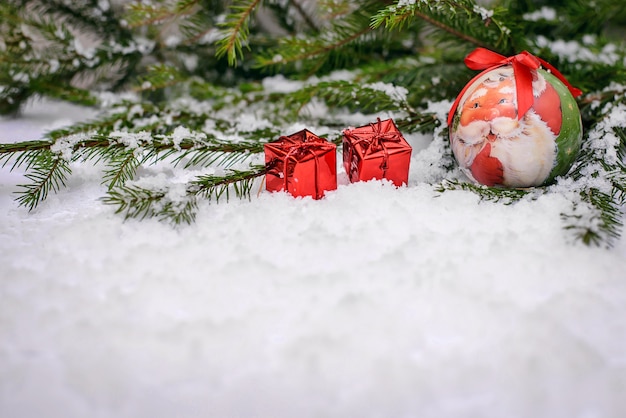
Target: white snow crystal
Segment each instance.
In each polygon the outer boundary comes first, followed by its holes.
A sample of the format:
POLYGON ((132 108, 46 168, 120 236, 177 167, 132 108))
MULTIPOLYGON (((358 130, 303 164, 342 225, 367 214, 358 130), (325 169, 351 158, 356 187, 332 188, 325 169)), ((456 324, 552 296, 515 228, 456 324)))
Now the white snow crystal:
POLYGON ((473 11, 481 15, 482 20, 486 20, 491 17, 493 16, 494 12, 493 10, 487 9, 483 7, 478 5, 474 5, 473 11))
MULTIPOLYGON (((558 40, 552 41, 548 39, 543 35, 539 35, 536 40, 538 47, 548 48, 564 60, 571 62, 583 61, 604 63, 608 65, 615 65, 620 57, 616 50, 615 44, 606 44, 599 53, 595 53, 577 41, 573 40, 566 41, 564 40, 558 40)), ((591 40, 587 37, 587 41, 591 40)))
POLYGON ((206 139, 206 134, 201 132, 191 131, 186 127, 182 126, 178 126, 173 131, 169 138, 177 149, 180 149, 180 144, 183 140, 187 139, 194 140, 201 140, 206 139))
POLYGON ((173 47, 178 46, 181 42, 182 40, 180 35, 175 34, 171 34, 165 39, 164 44, 168 47, 173 47))
POLYGON ((150 133, 146 131, 134 132, 118 131, 114 131, 109 134, 109 137, 115 140, 119 143, 123 144, 132 149, 138 149, 143 145, 152 141, 152 137, 150 133))
POLYGON ((81 133, 79 134, 74 134, 63 137, 55 141, 55 142, 50 148, 51 151, 55 153, 60 154, 63 159, 70 162, 73 152, 73 150, 76 144, 82 141, 89 139, 89 134, 85 133, 81 133))
POLYGON ((17 82, 26 83, 30 80, 30 76, 28 74, 21 72, 20 72, 13 75, 12 74, 12 79, 17 82))
POLYGON ((522 15, 522 19, 529 21, 536 21, 545 20, 550 21, 555 20, 557 15, 555 9, 547 6, 542 6, 541 8, 530 13, 526 13, 522 15))
POLYGON ((283 75, 279 74, 272 77, 267 77, 263 79, 262 84, 264 90, 269 93, 290 93, 298 90, 302 88, 304 84, 302 81, 294 80, 290 80, 286 78, 283 75))
POLYGON ((75 37, 73 42, 74 48, 77 54, 89 60, 94 58, 96 53, 96 49, 92 46, 83 45, 87 42, 79 37, 75 37))
POLYGON ((107 11, 110 9, 110 5, 109 0, 98 0, 98 7, 103 11, 107 11))
POLYGON ((54 73, 60 68, 60 64, 58 60, 56 59, 51 59, 49 62, 49 71, 50 73, 54 73))
POLYGON ((373 83, 365 84, 364 87, 372 89, 372 90, 381 91, 387 94, 389 97, 398 102, 402 102, 406 100, 408 94, 408 90, 402 86, 396 86, 391 83, 377 82, 373 83))

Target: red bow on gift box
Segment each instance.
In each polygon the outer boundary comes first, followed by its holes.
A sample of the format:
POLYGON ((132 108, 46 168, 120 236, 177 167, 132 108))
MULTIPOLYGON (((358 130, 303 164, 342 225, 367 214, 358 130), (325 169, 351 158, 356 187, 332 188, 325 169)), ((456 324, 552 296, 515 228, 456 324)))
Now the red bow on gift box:
POLYGON ((274 191, 285 190, 295 196, 311 196, 315 199, 319 199, 324 196, 325 191, 336 189, 336 145, 335 145, 305 129, 289 136, 281 136, 278 140, 264 144, 267 172, 266 185, 267 191, 274 191))
POLYGON ((395 125, 392 119, 382 120, 378 117, 376 122, 359 127, 343 130, 343 158, 344 166, 350 182, 365 181, 372 179, 386 179, 391 181, 398 187, 408 182, 408 172, 411 154, 411 148, 395 125))
POLYGON ((308 153, 312 155, 314 160, 314 167, 315 169, 314 176, 315 199, 319 198, 322 194, 319 187, 319 159, 316 150, 325 150, 327 147, 328 141, 315 137, 305 137, 306 142, 297 142, 286 136, 281 136, 278 141, 293 143, 293 146, 282 159, 283 163, 283 171, 284 189, 288 191, 288 184, 290 175, 288 171, 289 167, 293 168, 304 156, 304 154, 308 153), (292 164, 288 164, 291 160, 292 164))
POLYGON ((385 176, 389 157, 385 142, 395 142, 397 143, 402 141, 402 137, 399 131, 395 130, 383 132, 383 128, 381 119, 377 117, 377 122, 369 124, 372 129, 372 135, 370 136, 361 137, 362 134, 358 135, 354 134, 351 130, 344 130, 344 135, 352 140, 352 145, 362 145, 366 152, 370 151, 375 152, 382 150, 384 155, 381 165, 381 169, 383 170, 383 177, 385 176))
MULTIPOLYGON (((512 65, 515 78, 518 107, 518 119, 521 119, 532 106, 534 102, 532 83, 533 79, 532 72, 543 66, 567 86, 572 95, 576 97, 582 94, 582 91, 572 86, 558 70, 546 61, 533 55, 526 51, 516 55, 509 57, 504 56, 484 48, 478 47, 466 57, 464 61, 468 68, 475 70, 484 70, 489 71, 504 65, 512 65)), ((452 124, 453 117, 461 99, 466 91, 482 73, 469 82, 460 93, 457 97, 450 110, 448 117, 448 126, 452 124)))

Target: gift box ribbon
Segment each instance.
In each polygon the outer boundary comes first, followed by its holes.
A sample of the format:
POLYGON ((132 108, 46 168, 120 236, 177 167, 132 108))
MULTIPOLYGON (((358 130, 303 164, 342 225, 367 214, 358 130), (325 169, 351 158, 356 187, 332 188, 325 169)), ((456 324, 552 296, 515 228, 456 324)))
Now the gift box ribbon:
POLYGON ((387 168, 388 159, 389 155, 384 142, 401 142, 402 138, 398 131, 390 131, 382 132, 382 120, 378 117, 376 123, 370 123, 374 135, 363 138, 349 130, 344 131, 344 134, 348 137, 353 140, 352 144, 355 145, 359 144, 359 145, 363 144, 366 152, 372 149, 372 152, 383 151, 383 160, 380 167, 383 171, 383 176, 384 178, 387 168))
POLYGON ((319 173, 319 158, 315 150, 323 150, 327 148, 328 142, 320 138, 311 138, 306 142, 298 142, 291 138, 286 136, 279 137, 279 141, 286 142, 293 144, 289 150, 282 159, 283 165, 283 172, 284 190, 288 190, 288 165, 291 160, 295 165, 304 154, 309 153, 314 157, 314 177, 315 197, 318 198, 320 194, 318 181, 319 173))
MULTIPOLYGON (((577 97, 581 95, 582 91, 572 86, 558 70, 546 61, 533 55, 526 51, 516 55, 508 57, 499 54, 484 48, 479 47, 470 53, 464 60, 468 68, 475 70, 482 70, 489 71, 504 65, 508 64, 512 65, 515 77, 516 88, 518 107, 518 119, 521 119, 532 106, 534 102, 532 83, 532 71, 536 70, 542 66, 563 82, 573 96, 577 97)), ((451 125, 456 110, 462 97, 467 90, 480 75, 480 73, 466 85, 457 97, 450 110, 448 117, 448 125, 451 125)))

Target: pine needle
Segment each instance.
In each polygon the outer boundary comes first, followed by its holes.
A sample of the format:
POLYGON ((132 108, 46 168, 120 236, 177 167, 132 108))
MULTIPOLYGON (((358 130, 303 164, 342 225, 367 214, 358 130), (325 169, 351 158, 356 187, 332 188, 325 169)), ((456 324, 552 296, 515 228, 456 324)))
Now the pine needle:
POLYGON ((27 157, 29 161, 27 165, 29 171, 25 176, 32 183, 17 186, 24 189, 16 193, 20 196, 16 199, 20 206, 24 206, 31 210, 37 207, 40 202, 45 199, 50 191, 56 192, 65 185, 66 180, 71 171, 67 162, 58 155, 48 150, 31 151, 31 155, 27 157))
POLYGON ((249 35, 249 22, 256 8, 261 4, 261 0, 235 0, 230 7, 230 11, 225 20, 220 26, 222 31, 221 39, 217 43, 216 57, 220 58, 226 55, 229 66, 236 66, 239 59, 243 58, 243 48, 247 43, 249 35))

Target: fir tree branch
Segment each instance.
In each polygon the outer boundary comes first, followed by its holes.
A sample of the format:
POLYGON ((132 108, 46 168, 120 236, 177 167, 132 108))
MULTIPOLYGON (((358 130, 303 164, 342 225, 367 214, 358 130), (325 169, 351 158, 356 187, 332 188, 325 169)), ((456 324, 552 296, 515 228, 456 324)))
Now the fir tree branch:
POLYGON ((135 91, 153 91, 166 88, 186 81, 186 77, 175 67, 169 65, 159 64, 148 67, 145 74, 139 77, 138 78, 137 86, 132 89, 135 91))
POLYGON ((134 178, 137 169, 140 164, 140 161, 135 154, 134 150, 130 149, 111 147, 107 157, 107 168, 104 173, 103 178, 103 184, 106 183, 109 190, 124 184, 125 182, 134 178))
POLYGON ((237 198, 250 198, 253 182, 257 178, 266 174, 268 169, 265 165, 253 166, 249 171, 233 170, 229 170, 228 174, 223 176, 218 176, 210 175, 200 176, 190 183, 189 191, 208 200, 214 200, 217 202, 224 196, 228 202, 231 190, 237 198))
POLYGON ((285 107, 299 114, 303 107, 314 98, 323 100, 331 107, 347 106, 352 111, 362 111, 366 113, 373 113, 383 111, 395 111, 402 110, 412 114, 416 112, 409 106, 400 90, 390 85, 364 84, 345 81, 324 81, 304 87, 285 97, 285 107))
POLYGON ((579 240, 586 245, 602 246, 610 248, 616 240, 620 237, 623 226, 621 219, 623 215, 618 205, 615 204, 611 195, 606 194, 595 188, 586 188, 579 193, 580 201, 574 200, 571 211, 561 214, 562 221, 564 222, 564 229, 570 233, 575 240, 579 240))
POLYGON ((111 7, 102 8, 97 0, 90 0, 74 2, 69 2, 61 0, 6 0, 10 2, 14 2, 18 9, 25 11, 30 10, 34 15, 43 16, 54 16, 57 22, 66 22, 74 26, 87 32, 95 32, 107 37, 113 37, 119 39, 130 39, 130 32, 120 26, 117 18, 111 7))
POLYGON ((0 48, 0 95, 0 112, 5 114, 17 112, 24 101, 34 95, 51 97, 86 105, 96 105, 96 99, 87 88, 79 88, 71 83, 81 78, 88 80, 91 87, 112 83, 114 87, 125 81, 135 69, 141 52, 129 32, 121 27, 120 23, 110 9, 100 10, 98 1, 92 0, 72 4, 65 2, 37 0, 30 3, 20 0, 11 0, 6 4, 0 5, 0 13, 11 15, 11 24, 0 28, 9 41, 6 48, 0 48), (83 35, 91 39, 93 45, 85 47, 81 39, 83 35), (87 31, 80 36, 73 34, 80 30, 87 31), (109 71, 113 67, 117 69, 117 73, 109 71))
POLYGON ((622 207, 626 202, 626 163, 624 159, 626 152, 626 133, 621 121, 626 112, 626 95, 622 90, 620 94, 613 96, 613 100, 598 108, 598 113, 595 117, 595 122, 586 130, 581 153, 570 173, 572 184, 564 181, 565 185, 574 195, 571 210, 562 214, 564 226, 574 237, 586 244, 610 247, 621 234, 623 228, 622 215, 622 207))
POLYGON ((23 185, 17 185, 24 190, 17 192, 20 196, 16 199, 20 206, 24 206, 31 210, 37 207, 40 202, 45 199, 50 191, 56 192, 65 185, 66 180, 71 171, 67 162, 58 155, 48 150, 39 150, 33 152, 37 155, 28 157, 31 162, 29 165, 31 171, 24 175, 32 183, 23 185))
POLYGON ((262 0, 236 0, 230 7, 230 13, 227 17, 225 22, 219 26, 222 28, 222 37, 217 43, 216 57, 220 58, 226 55, 230 66, 236 66, 239 58, 243 58, 243 46, 247 42, 249 34, 249 21, 256 8, 260 5, 262 0))
POLYGON ((293 36, 280 38, 277 47, 261 52, 256 59, 255 68, 279 69, 297 68, 299 73, 307 77, 320 71, 355 64, 360 61, 369 61, 380 59, 380 55, 390 47, 389 37, 379 31, 374 31, 370 26, 370 18, 372 13, 380 7, 380 2, 376 0, 369 0, 361 3, 349 13, 331 22, 320 33, 307 36, 299 33, 293 36))
POLYGON ((314 33, 320 33, 320 28, 304 9, 299 0, 290 0, 289 3, 295 9, 298 14, 302 18, 305 23, 314 33))
MULTIPOLYGON (((304 52, 298 55, 291 56, 287 58, 275 59, 271 62, 264 61, 266 62, 261 61, 259 65, 278 65, 290 63, 307 59, 311 59, 342 47, 357 39, 371 31, 370 27, 364 28, 343 38, 339 38, 330 43, 322 44, 315 48, 304 52)), ((293 44, 296 46, 297 42, 293 44)), ((304 42, 302 45, 305 46, 304 42)))
MULTIPOLYGON (((290 52, 284 55, 277 53, 272 56, 263 56, 258 59, 257 64, 260 67, 277 66, 282 66, 306 60, 313 60, 343 47, 371 32, 372 28, 366 27, 342 37, 338 37, 330 42, 317 42, 306 39, 298 38, 293 38, 282 43, 282 47, 284 51, 299 51, 294 54, 290 52)), ((320 59, 309 73, 313 73, 324 63, 324 59, 320 59)))
POLYGON ((542 188, 522 189, 510 189, 490 187, 464 182, 457 180, 453 180, 445 179, 434 189, 440 193, 447 191, 458 190, 470 191, 475 193, 480 196, 481 199, 489 201, 501 202, 506 205, 510 205, 529 195, 536 199, 538 193, 542 193, 542 188))
POLYGON ((193 14, 193 7, 198 4, 199 0, 187 0, 185 1, 179 1, 173 5, 161 5, 149 4, 138 2, 132 3, 126 6, 127 7, 125 18, 128 28, 136 28, 142 26, 147 26, 162 23, 166 21, 184 17, 193 14))
POLYGON ((401 6, 391 5, 381 10, 372 17, 371 25, 374 29, 384 25, 387 29, 401 29, 416 18, 420 19, 464 42, 503 53, 509 53, 510 35, 510 29, 503 24, 495 14, 496 10, 488 10, 476 4, 474 0, 424 0, 413 2, 405 2, 401 6), (497 27, 497 34, 491 29, 497 27))
POLYGON ((125 219, 134 218, 142 219, 152 217, 175 224, 185 223, 189 224, 195 221, 198 204, 198 199, 214 200, 218 203, 221 198, 230 199, 231 193, 240 198, 250 198, 253 185, 255 179, 264 175, 267 171, 266 166, 254 166, 248 171, 231 170, 222 176, 208 175, 200 176, 185 185, 177 185, 172 188, 163 187, 151 189, 135 185, 128 185, 112 188, 102 202, 118 207, 115 211, 124 215, 125 219))
MULTIPOLYGON (((256 141, 232 142, 208 138, 204 135, 193 134, 190 130, 186 137, 174 139, 174 135, 180 135, 180 130, 168 135, 161 135, 157 137, 144 133, 114 133, 110 135, 94 134, 73 134, 57 137, 53 140, 30 141, 11 144, 0 144, 0 163, 4 166, 13 161, 12 170, 18 167, 24 166, 31 184, 21 185, 24 189, 18 199, 19 203, 32 209, 41 201, 45 199, 50 191, 56 191, 65 184, 66 176, 70 174, 68 161, 86 160, 93 159, 97 161, 104 160, 107 167, 103 175, 103 182, 111 189, 122 185, 134 178, 137 168, 143 163, 161 161, 171 157, 173 166, 181 164, 186 168, 193 166, 208 166, 214 164, 228 167, 245 160, 251 155, 263 151, 263 143, 256 141)), ((244 179, 234 178, 233 183, 244 179)))
POLYGON ((445 24, 444 23, 433 18, 424 13, 418 11, 414 11, 415 15, 432 25, 449 33, 455 37, 480 47, 488 48, 492 48, 492 46, 480 40, 450 26, 445 24))
POLYGON ((48 150, 54 142, 49 140, 37 140, 33 141, 27 141, 11 143, 4 143, 0 144, 0 161, 5 158, 5 165, 7 160, 7 158, 16 154, 26 152, 32 151, 36 151, 44 149, 48 150))

